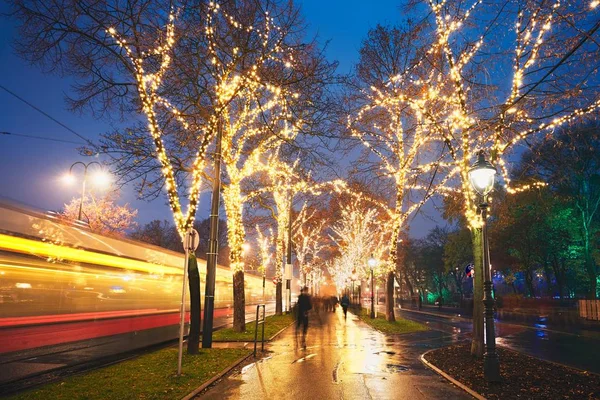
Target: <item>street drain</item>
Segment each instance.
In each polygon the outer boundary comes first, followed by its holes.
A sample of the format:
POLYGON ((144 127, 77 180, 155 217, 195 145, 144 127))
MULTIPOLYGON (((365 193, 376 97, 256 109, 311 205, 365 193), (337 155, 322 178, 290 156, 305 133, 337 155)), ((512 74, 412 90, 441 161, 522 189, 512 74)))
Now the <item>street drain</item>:
POLYGON ((389 372, 404 372, 409 370, 409 367, 403 366, 404 365, 392 364, 386 364, 386 367, 389 372))

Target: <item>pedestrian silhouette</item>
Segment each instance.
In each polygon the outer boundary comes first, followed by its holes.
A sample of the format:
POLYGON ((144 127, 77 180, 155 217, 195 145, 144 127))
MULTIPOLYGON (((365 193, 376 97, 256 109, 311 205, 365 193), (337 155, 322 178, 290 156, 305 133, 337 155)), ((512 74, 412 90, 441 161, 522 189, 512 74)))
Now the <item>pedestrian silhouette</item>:
POLYGON ((303 348, 306 348, 306 336, 308 328, 308 312, 312 309, 312 305, 310 297, 308 294, 308 287, 303 287, 301 293, 298 298, 297 309, 296 339, 296 344, 297 342, 298 331, 302 328, 302 340, 301 344, 303 348))
POLYGON ((345 319, 347 316, 347 311, 350 301, 349 303, 349 299, 345 293, 344 296, 342 298, 340 303, 342 307, 345 319))

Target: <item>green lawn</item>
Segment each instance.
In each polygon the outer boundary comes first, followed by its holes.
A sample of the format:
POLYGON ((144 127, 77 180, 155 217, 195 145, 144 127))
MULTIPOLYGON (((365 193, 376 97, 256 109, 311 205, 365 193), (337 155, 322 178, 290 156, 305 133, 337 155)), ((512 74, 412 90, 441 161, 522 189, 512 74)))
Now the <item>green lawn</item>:
POLYGON ((386 320, 384 315, 380 314, 377 318, 373 319, 370 318, 370 312, 363 309, 360 312, 356 311, 358 317, 364 322, 376 329, 386 334, 401 334, 410 333, 428 330, 426 326, 420 323, 400 318, 396 316, 396 322, 389 322, 386 320))
MULTIPOLYGON (((254 339, 255 321, 246 324, 246 332, 236 332, 231 328, 221 329, 213 333, 213 341, 253 341, 254 339)), ((265 340, 267 340, 282 329, 290 325, 294 320, 292 314, 287 314, 289 315, 270 316, 266 318, 265 331, 265 340)), ((258 333, 258 339, 260 340, 262 328, 259 324, 258 333)))
POLYGON ((235 361, 251 352, 246 349, 202 349, 199 355, 183 355, 182 376, 176 377, 178 348, 169 348, 144 355, 134 359, 82 374, 75 375, 32 391, 26 391, 9 399, 38 399, 69 400, 73 399, 100 400, 142 399, 146 400, 157 399, 180 399, 226 368, 235 361))

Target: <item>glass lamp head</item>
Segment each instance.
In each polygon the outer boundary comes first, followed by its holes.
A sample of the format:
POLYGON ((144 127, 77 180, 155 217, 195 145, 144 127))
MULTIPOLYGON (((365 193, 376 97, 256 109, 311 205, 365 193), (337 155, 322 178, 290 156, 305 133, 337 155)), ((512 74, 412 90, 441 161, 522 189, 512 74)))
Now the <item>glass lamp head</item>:
POLYGON ((96 171, 95 172, 92 177, 92 182, 93 180, 94 185, 100 188, 106 188, 111 185, 110 184, 111 182, 111 178, 110 174, 102 169, 96 171))
POLYGON ((368 265, 371 269, 375 268, 377 264, 377 260, 372 256, 368 259, 368 265))
POLYGON ((66 173, 66 174, 62 176, 62 180, 66 185, 70 185, 74 184, 75 180, 75 177, 70 173, 66 173))
POLYGON ((484 152, 480 150, 477 161, 472 166, 468 173, 470 182, 471 185, 476 192, 483 196, 487 195, 493 187, 495 178, 496 170, 494 166, 490 162, 486 160, 484 152))

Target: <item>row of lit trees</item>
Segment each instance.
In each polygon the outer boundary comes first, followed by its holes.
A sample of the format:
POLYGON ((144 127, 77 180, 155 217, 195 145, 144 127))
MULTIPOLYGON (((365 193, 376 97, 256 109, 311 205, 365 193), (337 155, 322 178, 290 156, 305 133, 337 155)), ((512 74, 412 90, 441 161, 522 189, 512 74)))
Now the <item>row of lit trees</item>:
POLYGON ((304 41, 302 24, 297 8, 286 2, 246 1, 243 5, 232 2, 172 2, 148 1, 119 3, 90 1, 50 2, 33 0, 12 2, 13 16, 20 22, 17 48, 22 56, 51 70, 57 69, 75 77, 72 106, 76 108, 89 107, 94 111, 111 117, 141 115, 132 126, 105 135, 97 150, 111 156, 114 170, 123 182, 138 180, 141 195, 153 196, 165 191, 181 239, 192 228, 202 187, 221 176, 210 176, 208 165, 213 150, 223 166, 222 194, 226 215, 230 261, 234 278, 234 329, 245 329, 243 245, 246 239, 243 217, 245 207, 256 187, 255 182, 265 179, 276 204, 278 244, 282 243, 290 207, 287 195, 281 196, 280 190, 294 190, 288 185, 298 185, 286 164, 290 158, 285 146, 292 146, 299 129, 308 130, 316 124, 312 115, 320 112, 313 105, 323 103, 323 86, 333 70, 314 43, 304 41), (283 185, 279 181, 283 175, 287 178, 283 185))
MULTIPOLYGON (((515 146, 538 134, 551 134, 555 129, 596 111, 600 105, 596 90, 599 50, 594 38, 599 27, 595 3, 529 2, 502 2, 485 6, 480 2, 431 1, 421 23, 403 29, 379 27, 371 32, 363 46, 355 84, 361 92, 354 97, 359 107, 352 112, 348 126, 353 136, 358 137, 369 150, 361 161, 362 173, 369 175, 377 174, 390 182, 387 188, 390 209, 394 209, 389 251, 390 269, 395 267, 399 239, 406 228, 406 216, 433 193, 444 195, 456 192, 460 199, 458 207, 471 233, 475 266, 475 299, 483 299, 483 278, 481 243, 483 222, 476 193, 469 182, 469 171, 478 153, 483 149, 498 168, 507 193, 516 193, 539 184, 534 180, 519 186, 512 184, 505 161, 515 146), (421 190, 419 197, 410 196, 416 190, 421 190), (511 77, 508 82, 501 80, 505 76, 511 77)), ((472 354, 483 355, 483 304, 475 301, 472 354)), ((386 303, 393 304, 389 289, 386 303)), ((389 274, 388 287, 394 276, 389 274)), ((422 9, 415 5, 415 13, 422 9)))
MULTIPOLYGON (((252 200, 271 209, 275 231, 276 264, 283 263, 285 248, 290 263, 294 195, 348 189, 338 182, 314 186, 304 159, 295 165, 299 132, 314 131, 328 108, 323 100, 333 69, 315 43, 305 43, 299 11, 290 3, 261 1, 176 3, 159 1, 124 2, 68 1, 19 0, 11 3, 21 33, 16 49, 28 60, 76 77, 72 107, 89 107, 98 114, 139 115, 133 126, 105 135, 98 149, 112 156, 115 171, 124 181, 138 180, 141 195, 153 196, 165 191, 179 235, 183 237, 193 225, 202 184, 222 179, 207 168, 213 148, 216 160, 223 163, 223 194, 234 283, 234 328, 244 330, 244 265, 241 248, 246 240, 244 214, 252 200)), ((400 263, 398 246, 408 227, 409 216, 434 195, 455 195, 457 208, 471 234, 475 266, 475 299, 483 298, 482 217, 477 196, 469 181, 469 169, 481 150, 497 165, 507 193, 516 193, 540 184, 535 179, 513 186, 506 162, 516 145, 590 114, 600 107, 596 89, 598 68, 597 3, 527 2, 509 0, 488 5, 480 1, 429 0, 427 9, 410 1, 415 18, 402 29, 379 27, 370 32, 362 47, 356 78, 352 79, 345 128, 348 137, 365 147, 355 169, 380 188, 385 201, 365 200, 376 209, 387 251, 378 256, 380 269, 386 276, 387 319, 394 320, 393 301, 394 272, 400 263)), ((344 268, 364 261, 344 237, 344 214, 332 234, 341 249, 341 257, 354 257, 330 269, 333 275, 342 274, 344 268)), ((481 302, 475 301, 472 353, 483 353, 483 315, 481 302)), ((586 210, 586 265, 594 272, 591 223, 595 213, 586 210)), ((282 269, 277 266, 277 311, 281 313, 282 269)), ((362 201, 350 190, 355 207, 362 201)), ((214 185, 216 200, 221 186, 214 185)))

